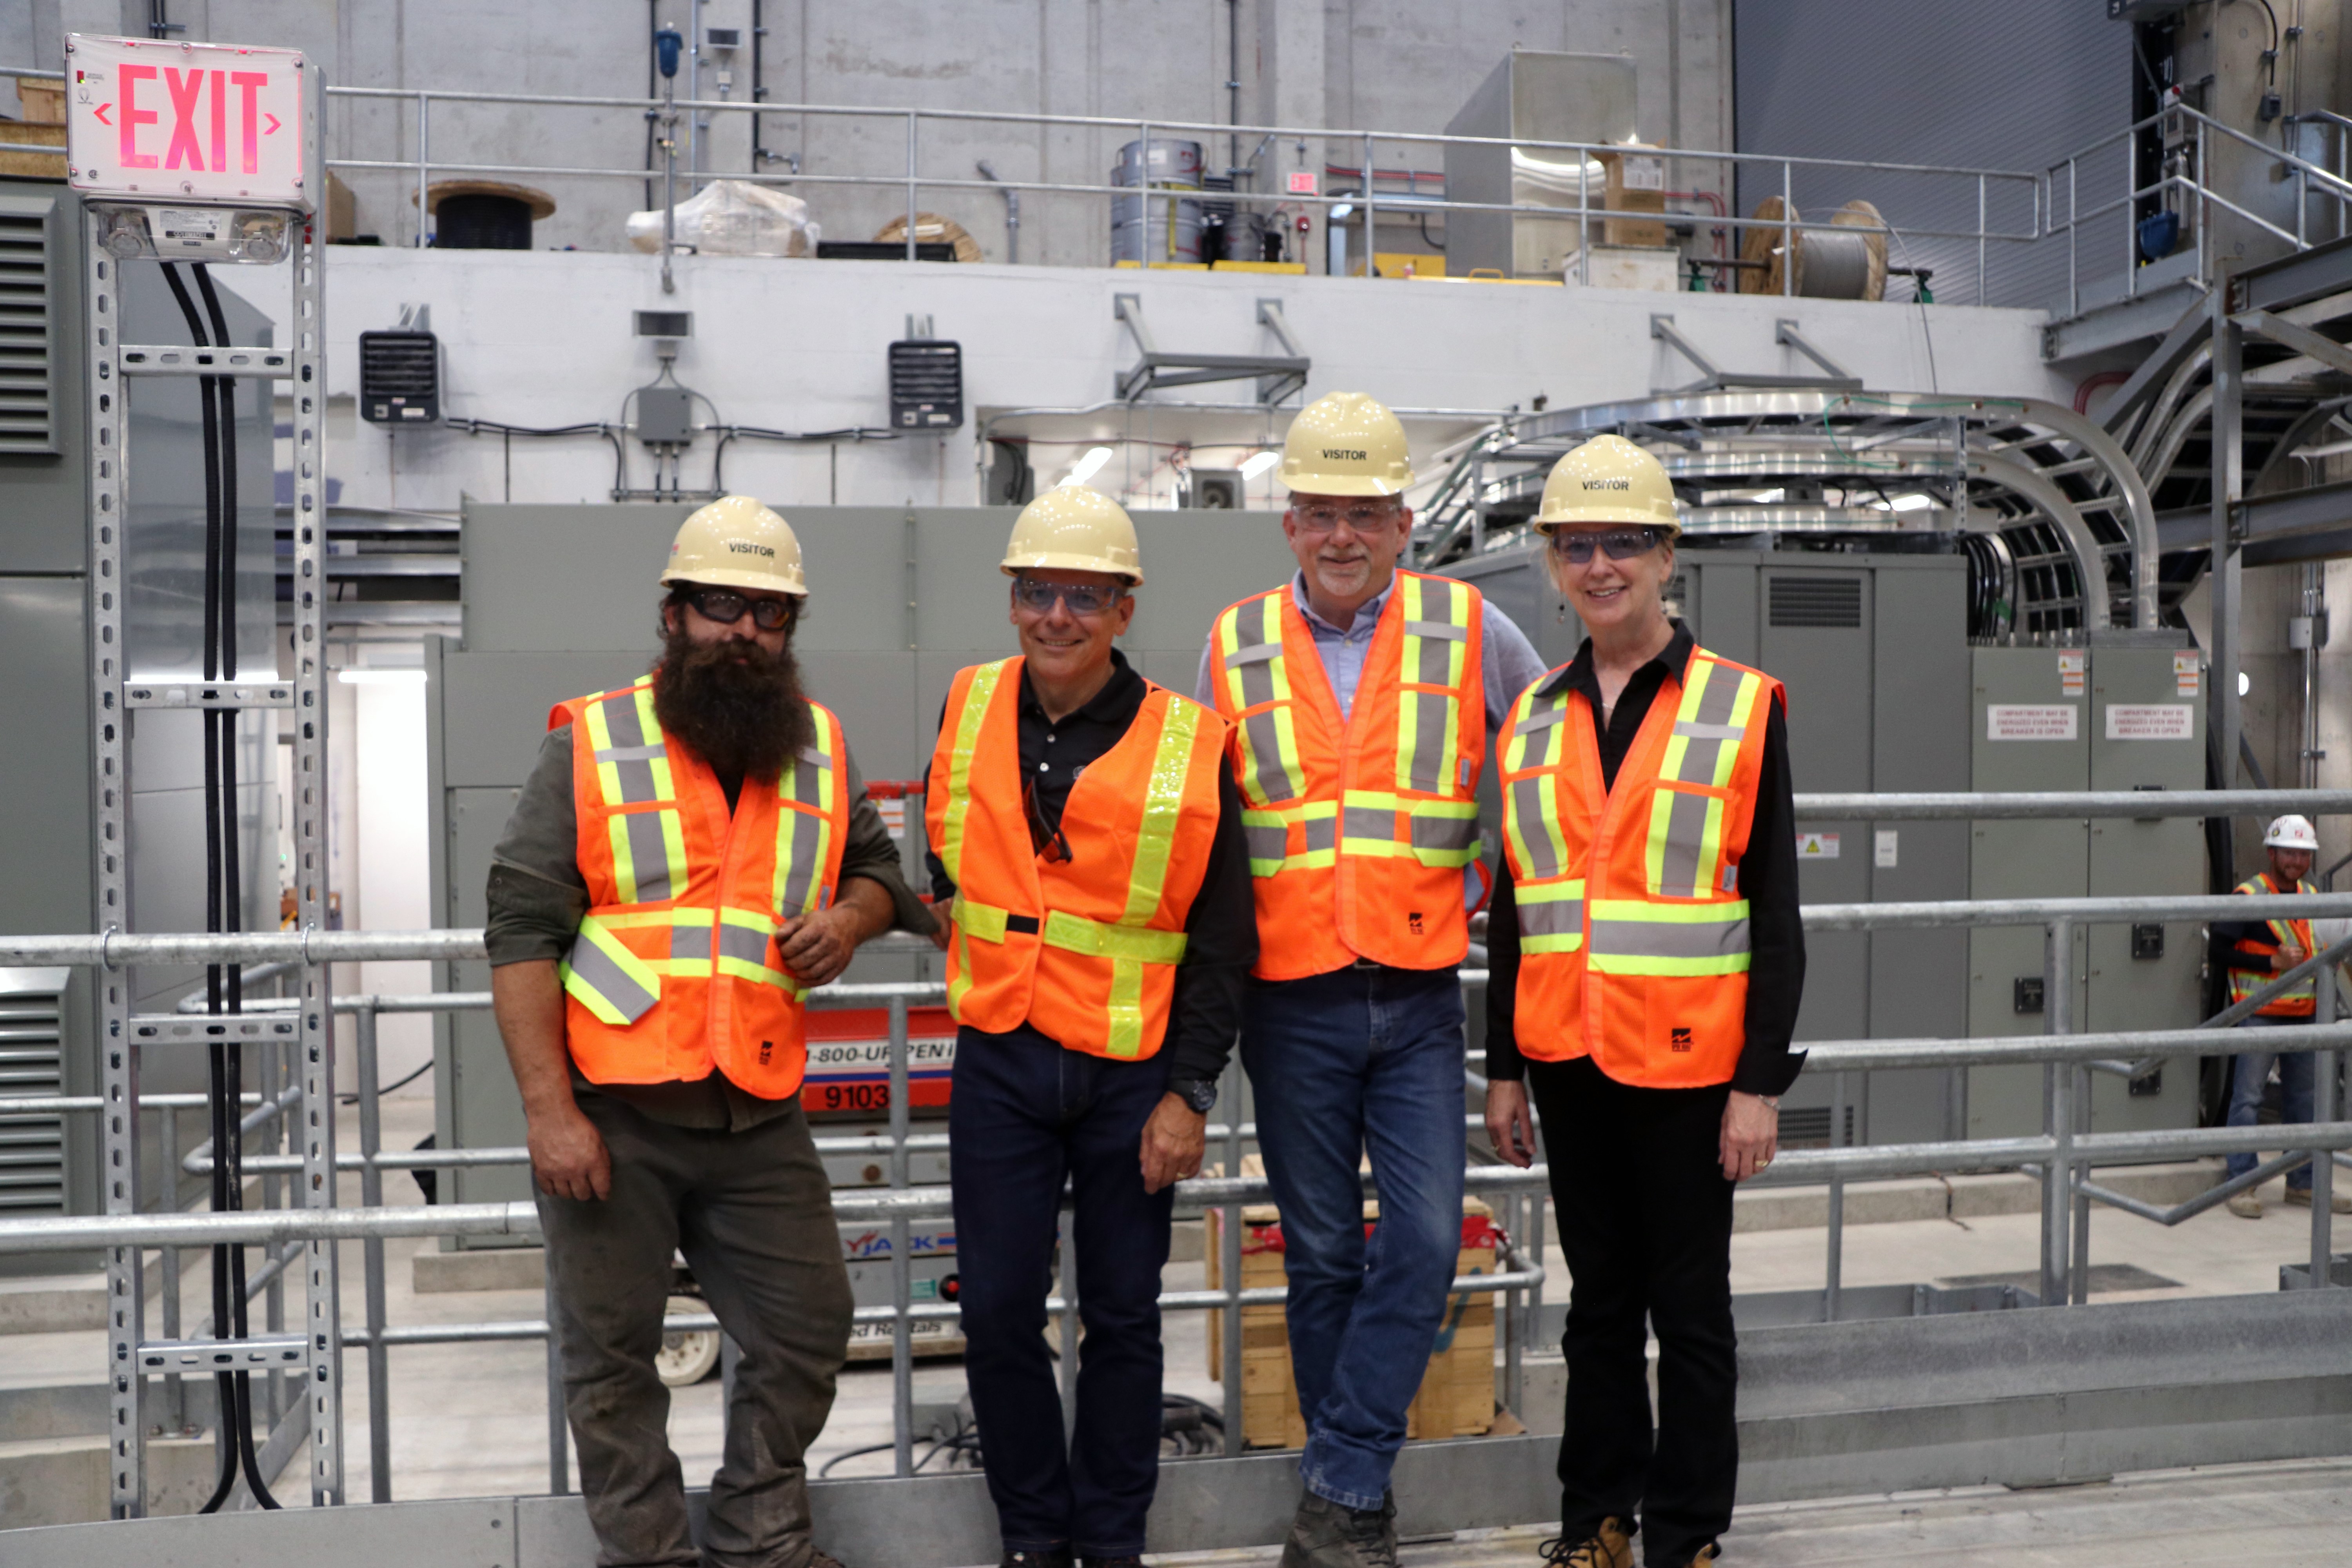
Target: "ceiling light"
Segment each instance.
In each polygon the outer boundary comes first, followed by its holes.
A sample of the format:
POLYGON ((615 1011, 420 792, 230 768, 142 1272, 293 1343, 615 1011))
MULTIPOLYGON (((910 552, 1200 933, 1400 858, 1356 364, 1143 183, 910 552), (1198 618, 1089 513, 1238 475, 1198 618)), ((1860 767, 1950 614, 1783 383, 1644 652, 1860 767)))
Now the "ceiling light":
POLYGON ((1088 449, 1077 461, 1057 488, 1083 485, 1108 463, 1114 455, 1113 450, 1107 446, 1097 446, 1088 449))
POLYGON ((1930 508, 1934 503, 1932 498, 1925 494, 1914 492, 1896 496, 1892 499, 1891 507, 1895 511, 1911 511, 1930 508))
POLYGON ((1281 454, 1278 450, 1267 449, 1255 453, 1242 463, 1239 469, 1244 479, 1254 479, 1276 466, 1281 459, 1281 454))

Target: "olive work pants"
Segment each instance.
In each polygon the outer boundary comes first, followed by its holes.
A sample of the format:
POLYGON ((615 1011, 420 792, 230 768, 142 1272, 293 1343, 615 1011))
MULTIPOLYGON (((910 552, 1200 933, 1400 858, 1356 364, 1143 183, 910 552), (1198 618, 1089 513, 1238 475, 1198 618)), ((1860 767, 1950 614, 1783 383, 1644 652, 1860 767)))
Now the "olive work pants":
POLYGON ((570 1426, 576 1445, 581 1489, 607 1568, 805 1568, 814 1552, 803 1454, 828 1417, 850 1330, 853 1303, 827 1180, 800 1107, 743 1131, 694 1130, 658 1123, 614 1099, 585 1094, 580 1105, 601 1131, 612 1158, 610 1197, 587 1203, 538 1194, 570 1426), (702 1553, 692 1543, 679 1462, 667 1442, 670 1394, 655 1371, 676 1250, 682 1250, 720 1324, 740 1348, 721 1466, 711 1480, 702 1553))

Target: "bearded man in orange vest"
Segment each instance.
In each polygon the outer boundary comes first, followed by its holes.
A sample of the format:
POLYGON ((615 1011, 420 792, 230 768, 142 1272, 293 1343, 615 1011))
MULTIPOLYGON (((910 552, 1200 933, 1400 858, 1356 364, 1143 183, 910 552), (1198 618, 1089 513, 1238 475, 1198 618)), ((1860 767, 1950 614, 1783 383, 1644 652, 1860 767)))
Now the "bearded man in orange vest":
POLYGON ((950 1157, 967 1373, 1007 1568, 1139 1568, 1160 1447, 1162 1358, 1158 1297, 1170 1247, 1174 1183, 1199 1171, 1207 1114, 1235 1031, 1242 984, 1257 951, 1238 799, 1223 763, 1226 727, 1214 713, 1137 675, 1113 643, 1129 627, 1142 574, 1132 520, 1107 496, 1066 485, 1021 512, 1003 561, 1020 655, 961 670, 953 679, 925 785, 934 897, 950 909, 948 1002, 959 1025, 950 1106, 950 1157), (1086 1334, 1076 1383, 1075 1430, 1066 1433, 1044 1330, 1065 1179, 1071 1189, 1077 1309, 1086 1334))
POLYGON ((1247 999, 1241 1042, 1266 1172, 1281 1211, 1291 1364, 1308 1436, 1300 1464, 1305 1490, 1282 1560, 1283 1568, 1393 1568, 1396 1535, 1389 1477, 1443 1320, 1463 1236, 1465 1020, 1456 969, 1467 950, 1465 873, 1479 855, 1477 786, 1489 734, 1541 663, 1523 634, 1466 583, 1397 569, 1413 524, 1402 495, 1414 481, 1403 429, 1392 412, 1362 394, 1333 393, 1302 411, 1287 431, 1280 478, 1292 493, 1282 528, 1300 569, 1289 584, 1228 607, 1214 623, 1198 677, 1198 693, 1234 727, 1231 763, 1242 796, 1261 949, 1247 999), (1381 1214, 1368 1243, 1360 1169, 1369 1153, 1381 1214))
POLYGON ((1805 972, 1784 707, 1780 683, 1702 648, 1662 605, 1681 524, 1669 476, 1654 456, 1613 434, 1586 442, 1554 467, 1537 519, 1551 578, 1589 634, 1576 658, 1522 693, 1497 751, 1507 857, 1488 919, 1487 1131, 1502 1157, 1524 1167, 1536 1154, 1528 1094, 1539 1112, 1564 1259, 1573 1280, 1564 1344, 1570 1384, 1559 1457, 1562 1531, 1544 1556, 1565 1568, 1630 1568, 1638 1531, 1648 1568, 1711 1564, 1732 1513, 1738 1462, 1729 1254, 1733 1187, 1772 1162, 1780 1097, 1802 1067, 1790 1047, 1805 972), (1644 1319, 1658 1338, 1659 1417, 1653 1435, 1644 1319))
POLYGON ((837 719, 803 694, 790 641, 806 591, 798 541, 784 520, 752 499, 730 496, 695 511, 678 530, 662 581, 663 655, 645 680, 560 704, 493 858, 486 930, 496 1015, 524 1106, 569 1418, 602 1562, 675 1567, 839 1568, 813 1544, 803 1453, 827 1419, 853 1307, 828 1184, 800 1103, 806 993, 840 974, 857 945, 894 923, 928 935, 933 921, 899 876, 898 853, 853 764, 837 719), (666 1439, 669 1395, 655 1367, 678 1250, 740 1354, 700 1551, 690 1537, 679 1466, 666 1439))

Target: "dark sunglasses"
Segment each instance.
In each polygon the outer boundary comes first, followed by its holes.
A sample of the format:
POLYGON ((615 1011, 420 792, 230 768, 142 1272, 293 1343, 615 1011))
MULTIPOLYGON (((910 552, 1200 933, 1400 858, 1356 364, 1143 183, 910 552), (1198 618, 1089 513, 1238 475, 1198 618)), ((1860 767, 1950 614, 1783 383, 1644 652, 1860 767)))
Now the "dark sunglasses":
POLYGON ((720 587, 705 587, 688 590, 683 597, 706 619, 719 625, 734 625, 749 611, 758 630, 777 631, 790 626, 795 618, 796 607, 792 598, 753 599, 735 590, 720 587))
POLYGON ((1022 575, 1013 579, 1012 592, 1014 601, 1023 608, 1038 615, 1049 614, 1058 597, 1074 616, 1083 616, 1101 614, 1116 605, 1129 592, 1123 584, 1064 584, 1022 575))
POLYGON ((1633 559, 1654 549, 1660 541, 1660 530, 1645 527, 1606 530, 1599 532, 1559 531, 1551 533, 1550 544, 1553 551, 1570 563, 1580 565, 1591 563, 1597 546, 1614 561, 1633 559))

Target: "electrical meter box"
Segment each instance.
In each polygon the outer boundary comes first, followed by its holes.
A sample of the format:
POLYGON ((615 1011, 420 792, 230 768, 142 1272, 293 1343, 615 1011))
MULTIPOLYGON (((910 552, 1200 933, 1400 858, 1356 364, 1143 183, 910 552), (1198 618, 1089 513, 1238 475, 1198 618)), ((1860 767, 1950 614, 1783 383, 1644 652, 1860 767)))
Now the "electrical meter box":
MULTIPOLYGON (((1969 786, 1978 792, 2201 789, 2205 777, 2200 658, 2182 633, 2094 630, 2088 647, 1976 647, 1969 786)), ((1969 826, 1970 896, 1977 899, 2192 895, 2204 891, 2200 824, 2185 818, 1978 821, 1969 826)), ((2200 941, 2198 922, 2103 922, 2073 935, 2074 1026, 2078 1031, 2191 1027, 2200 1018, 2200 941)), ((2023 1036, 2045 1032, 2044 931, 2040 926, 1981 927, 1969 933, 1968 1034, 1977 1037, 2023 1036)), ((2103 1131, 2196 1125, 2196 1062, 2185 1058, 2139 1079, 2092 1074, 2093 1130, 2103 1131)), ((1969 1137, 2029 1135, 2042 1129, 2044 1069, 2022 1066, 1970 1069, 1966 1121, 1969 1137)))

